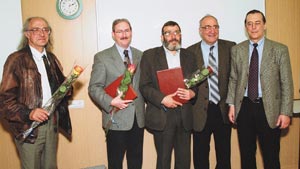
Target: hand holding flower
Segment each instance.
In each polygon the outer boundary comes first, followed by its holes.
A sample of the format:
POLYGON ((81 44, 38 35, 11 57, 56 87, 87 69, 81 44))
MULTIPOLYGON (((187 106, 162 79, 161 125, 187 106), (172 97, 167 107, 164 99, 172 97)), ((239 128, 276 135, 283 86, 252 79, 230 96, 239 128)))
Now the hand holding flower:
POLYGON ((111 104, 113 107, 109 113, 110 115, 110 119, 106 125, 105 130, 106 135, 107 135, 109 131, 112 124, 117 124, 117 123, 114 119, 114 114, 115 114, 121 109, 127 108, 128 104, 134 100, 124 100, 125 97, 129 88, 129 86, 132 82, 132 79, 135 72, 136 66, 133 64, 129 64, 127 67, 127 68, 124 73, 121 81, 120 84, 115 92, 117 93, 117 96, 112 99, 111 104))
POLYGON ((64 81, 53 94, 52 96, 46 103, 42 108, 37 108, 33 110, 30 114, 31 121, 32 120, 34 120, 31 125, 30 128, 25 131, 16 137, 19 140, 25 140, 35 128, 36 128, 52 114, 55 110, 58 105, 66 95, 72 87, 72 85, 79 76, 83 71, 84 70, 81 66, 77 65, 75 66, 74 66, 71 72, 66 78, 64 81), (46 118, 45 114, 46 115, 48 116, 46 118))
POLYGON ((177 91, 177 95, 178 95, 180 99, 187 100, 188 100, 192 99, 195 95, 194 91, 189 89, 178 88, 177 91))
POLYGON ((35 121, 42 122, 47 121, 49 117, 49 113, 45 110, 41 108, 38 108, 34 109, 30 112, 29 117, 30 120, 35 121))

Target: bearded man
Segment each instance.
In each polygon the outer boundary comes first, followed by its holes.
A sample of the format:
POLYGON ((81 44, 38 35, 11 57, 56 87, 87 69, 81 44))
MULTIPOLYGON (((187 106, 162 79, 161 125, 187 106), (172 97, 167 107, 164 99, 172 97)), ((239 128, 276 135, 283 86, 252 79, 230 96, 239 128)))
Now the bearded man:
POLYGON ((188 169, 190 168, 190 161, 191 129, 193 128, 192 109, 193 99, 197 92, 197 88, 187 89, 179 88, 174 93, 167 95, 163 94, 160 89, 157 78, 157 71, 179 67, 181 67, 184 77, 187 77, 197 70, 196 57, 194 54, 181 47, 181 30, 179 25, 173 21, 169 21, 163 24, 161 38, 162 46, 146 50, 143 54, 140 66, 141 70, 140 85, 140 90, 147 104, 145 118, 145 127, 154 135, 154 141, 157 154, 157 160, 156 169, 170 169, 171 155, 174 148, 175 153, 175 168, 188 169), (188 100, 184 104, 173 99, 176 94, 180 99, 188 100))

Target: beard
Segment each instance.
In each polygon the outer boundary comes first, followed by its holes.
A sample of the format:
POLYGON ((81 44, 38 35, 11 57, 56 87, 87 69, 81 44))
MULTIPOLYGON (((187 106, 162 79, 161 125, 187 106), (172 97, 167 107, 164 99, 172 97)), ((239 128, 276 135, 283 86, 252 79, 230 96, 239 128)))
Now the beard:
POLYGON ((173 51, 178 51, 181 47, 181 39, 178 40, 175 38, 169 41, 167 41, 164 37, 163 43, 162 41, 164 47, 165 46, 168 50, 173 51), (177 42, 175 45, 171 42, 175 42, 173 41, 177 42))

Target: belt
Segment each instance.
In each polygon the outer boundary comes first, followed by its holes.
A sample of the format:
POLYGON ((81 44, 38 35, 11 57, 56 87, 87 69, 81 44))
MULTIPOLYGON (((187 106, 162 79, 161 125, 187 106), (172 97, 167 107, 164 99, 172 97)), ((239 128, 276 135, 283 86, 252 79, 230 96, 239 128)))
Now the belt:
POLYGON ((244 97, 244 99, 250 102, 255 104, 259 104, 263 102, 262 98, 260 97, 256 98, 253 102, 250 98, 246 97, 244 97))
POLYGON ((215 106, 219 105, 219 103, 217 104, 213 103, 215 102, 209 101, 208 103, 213 105, 217 105, 215 106))

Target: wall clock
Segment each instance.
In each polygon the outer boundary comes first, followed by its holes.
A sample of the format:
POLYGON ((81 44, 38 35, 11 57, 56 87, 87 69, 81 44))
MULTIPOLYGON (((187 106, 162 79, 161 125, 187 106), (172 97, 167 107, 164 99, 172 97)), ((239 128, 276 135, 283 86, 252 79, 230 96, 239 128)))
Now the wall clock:
POLYGON ((57 0, 56 7, 58 13, 62 18, 70 20, 73 19, 77 18, 81 13, 83 9, 83 7, 82 0, 57 0))

